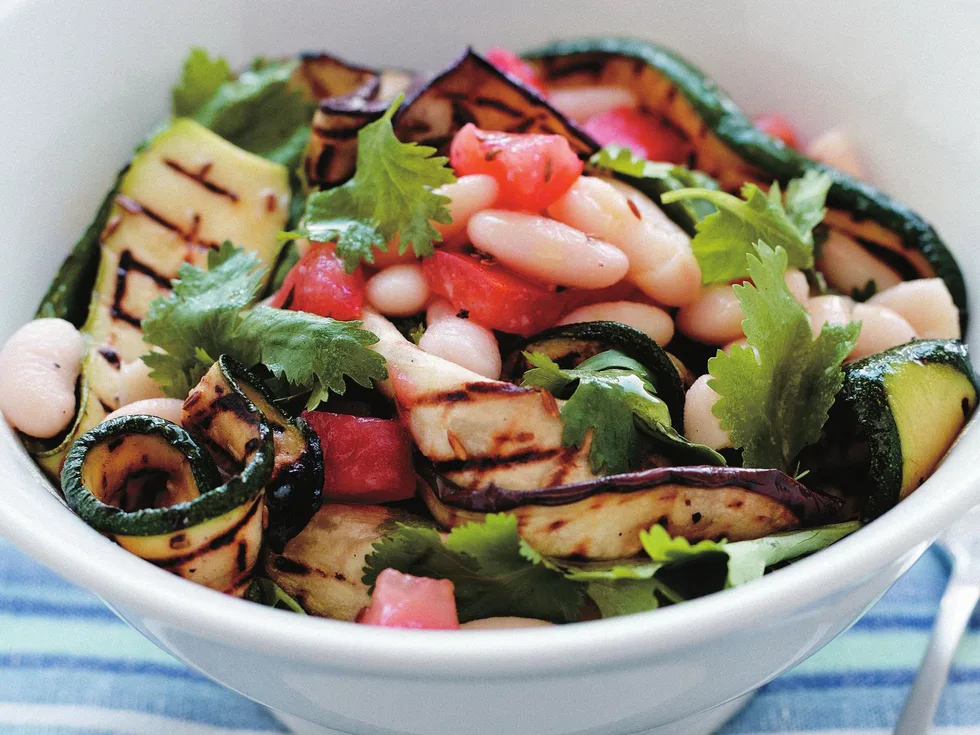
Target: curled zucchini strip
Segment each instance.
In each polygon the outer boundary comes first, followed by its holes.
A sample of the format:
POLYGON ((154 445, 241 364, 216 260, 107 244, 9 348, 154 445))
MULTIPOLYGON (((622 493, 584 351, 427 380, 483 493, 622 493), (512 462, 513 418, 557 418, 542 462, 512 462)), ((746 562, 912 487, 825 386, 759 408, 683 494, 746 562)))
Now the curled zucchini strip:
POLYGON ((274 458, 272 430, 264 421, 256 421, 247 436, 237 437, 221 428, 218 432, 226 440, 222 446, 240 465, 240 471, 222 484, 216 464, 183 428, 166 420, 149 416, 127 416, 107 421, 79 437, 67 455, 62 472, 62 486, 69 505, 86 523, 138 556, 173 573, 209 587, 232 594, 242 595, 251 579, 261 549, 265 485, 272 473, 274 458))

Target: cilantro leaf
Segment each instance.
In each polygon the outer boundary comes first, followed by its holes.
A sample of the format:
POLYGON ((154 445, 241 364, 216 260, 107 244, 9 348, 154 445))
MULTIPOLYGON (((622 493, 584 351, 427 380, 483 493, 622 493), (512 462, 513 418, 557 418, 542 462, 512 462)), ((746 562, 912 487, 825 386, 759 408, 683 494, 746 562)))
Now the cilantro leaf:
POLYGON ((263 363, 276 375, 293 385, 311 390, 310 407, 326 399, 329 391, 341 394, 346 390, 345 376, 364 386, 386 376, 383 357, 366 348, 378 340, 374 335, 360 328, 360 322, 342 322, 305 313, 262 307, 250 308, 262 287, 264 272, 255 254, 227 243, 209 254, 208 271, 188 264, 182 265, 171 294, 153 301, 142 324, 146 343, 160 349, 142 357, 167 396, 184 397, 219 356, 226 353, 249 367, 263 363))
POLYGON ((648 555, 653 561, 663 563, 684 560, 704 553, 716 551, 724 551, 725 541, 716 542, 709 540, 702 540, 693 545, 684 537, 671 537, 661 525, 657 524, 646 531, 641 531, 640 536, 641 544, 648 555))
POLYGON ((748 272, 754 284, 734 286, 745 317, 743 327, 749 346, 733 349, 727 354, 721 351, 708 361, 709 385, 720 396, 712 411, 730 433, 734 446, 742 448, 744 466, 773 468, 788 472, 794 459, 803 447, 818 440, 829 411, 843 382, 842 362, 855 346, 860 324, 825 325, 817 339, 813 338, 806 312, 793 296, 784 282, 788 254, 781 248, 773 249, 761 242, 756 247, 757 255, 748 257, 748 272))
POLYGON ((752 182, 742 186, 741 199, 729 193, 702 188, 690 188, 667 192, 660 199, 666 204, 692 199, 706 201, 718 208, 717 212, 699 222, 692 247, 702 271, 702 279, 705 284, 738 280, 747 277, 746 258, 757 241, 764 241, 772 247, 781 247, 787 252, 789 265, 801 269, 812 268, 814 261, 814 245, 812 228, 822 220, 824 214, 823 203, 831 182, 828 175, 809 172, 805 177, 790 182, 785 206, 779 185, 775 181, 767 194, 752 182))
POLYGON ((191 117, 239 147, 268 159, 291 167, 298 162, 308 142, 312 117, 317 103, 289 85, 299 61, 294 60, 253 63, 251 68, 234 78, 225 59, 210 59, 205 51, 196 47, 185 62, 182 79, 173 92, 173 115, 191 117))
POLYGON ((572 622, 579 618, 583 601, 582 588, 541 563, 541 556, 519 539, 516 516, 501 513, 488 515, 482 523, 472 522, 451 530, 444 542, 437 530, 399 524, 397 532, 374 546, 374 550, 366 559, 363 582, 371 586, 383 568, 393 568, 404 573, 453 581, 460 620, 465 621, 494 616, 534 617, 559 622, 572 622))
POLYGON ((191 115, 206 103, 224 83, 234 78, 231 68, 223 57, 210 58, 206 50, 196 46, 191 51, 184 63, 181 79, 172 91, 173 115, 178 116, 191 115))
POLYGON ((728 544, 724 549, 729 557, 727 587, 735 587, 763 576, 765 569, 776 564, 804 556, 824 548, 859 529, 861 525, 857 520, 809 529, 773 534, 762 538, 728 544))
POLYGON ((265 578, 255 578, 247 589, 245 595, 245 599, 273 608, 288 610, 301 615, 306 615, 305 611, 296 600, 280 588, 275 582, 265 578))
POLYGON ((563 369, 546 355, 539 353, 524 353, 527 360, 534 367, 525 373, 522 385, 546 389, 558 397, 574 385, 574 390, 560 409, 563 426, 563 445, 581 447, 591 434, 590 461, 593 472, 605 471, 611 475, 626 472, 637 464, 638 431, 642 431, 670 447, 694 458, 696 463, 724 464, 724 458, 708 448, 689 442, 671 427, 669 411, 665 403, 656 396, 648 370, 640 363, 617 351, 610 350, 590 358, 573 369, 563 369))
POLYGON ((367 125, 358 132, 357 162, 354 176, 340 187, 311 194, 307 201, 305 226, 298 234, 319 242, 337 241, 337 254, 343 259, 347 272, 353 272, 361 262, 374 263, 374 248, 387 252, 388 244, 397 238, 400 253, 406 253, 409 247, 420 257, 433 254, 433 242, 441 241, 441 234, 432 226, 432 221, 449 225, 451 217, 447 208, 448 198, 434 192, 435 188, 452 183, 456 180, 446 157, 435 155, 437 149, 412 143, 402 143, 395 136, 391 121, 403 98, 399 95, 380 119, 367 125))

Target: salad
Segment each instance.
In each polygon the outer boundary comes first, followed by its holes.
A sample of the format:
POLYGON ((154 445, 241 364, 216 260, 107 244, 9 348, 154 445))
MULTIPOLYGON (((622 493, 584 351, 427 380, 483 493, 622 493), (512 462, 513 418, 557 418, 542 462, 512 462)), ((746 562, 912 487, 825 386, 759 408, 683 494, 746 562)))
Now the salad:
POLYGON ((751 120, 696 67, 652 42, 608 38, 565 41, 519 56, 505 50, 467 51, 438 75, 356 66, 326 54, 255 60, 240 73, 201 49, 191 50, 172 95, 172 116, 141 142, 57 274, 32 321, 13 334, 0 352, 0 410, 75 513, 94 529, 151 564, 221 592, 300 613, 394 627, 449 629, 551 625, 652 610, 743 584, 836 542, 889 510, 926 481, 974 413, 978 386, 962 340, 968 305, 961 271, 939 236, 919 215, 869 184, 850 138, 832 130, 805 148, 792 125, 776 113, 751 120))

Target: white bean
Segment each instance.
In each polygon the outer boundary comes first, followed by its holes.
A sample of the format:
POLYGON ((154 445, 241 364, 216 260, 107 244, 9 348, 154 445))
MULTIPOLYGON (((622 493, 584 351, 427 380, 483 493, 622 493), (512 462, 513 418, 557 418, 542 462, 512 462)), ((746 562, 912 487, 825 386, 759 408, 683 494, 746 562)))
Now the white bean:
POLYGON ((446 317, 429 324, 419 342, 419 347, 424 351, 452 362, 488 378, 495 379, 499 378, 501 369, 501 358, 498 345, 493 332, 470 320, 453 317, 446 317))
POLYGON ((164 394, 159 385, 154 379, 150 377, 151 370, 140 358, 121 365, 119 375, 119 405, 124 406, 140 400, 158 398, 162 398, 164 394))
POLYGON ((807 155, 814 159, 859 179, 865 179, 866 172, 858 156, 856 146, 852 138, 846 133, 840 130, 833 129, 825 132, 812 141, 807 147, 806 151, 807 155))
POLYGON ((684 422, 685 434, 690 441, 703 444, 717 450, 732 447, 730 433, 721 427, 720 421, 712 412, 712 408, 719 398, 718 394, 707 385, 712 376, 706 374, 699 377, 687 392, 685 399, 684 414, 684 422))
POLYGON ((367 282, 365 288, 365 295, 368 301, 376 310, 385 315, 402 317, 416 314, 423 309, 430 296, 430 292, 420 264, 414 263, 391 266, 372 276, 367 282))
POLYGON ((848 297, 835 295, 816 296, 808 300, 806 307, 810 315, 811 329, 814 339, 820 334, 825 324, 845 324, 850 321, 855 302, 848 297))
POLYGON ((848 359, 855 360, 914 340, 917 336, 915 331, 907 321, 891 309, 869 303, 857 303, 852 313, 852 320, 861 322, 861 331, 856 345, 848 359))
POLYGON ((75 388, 85 350, 85 340, 74 326, 64 319, 36 319, 23 326, 12 335, 0 351, 0 409, 10 424, 27 435, 40 438, 52 438, 68 428, 74 418, 76 407, 75 388))
POLYGON ((539 282, 588 289, 597 289, 613 285, 624 277, 629 267, 629 262, 623 252, 609 243, 587 236, 581 231, 560 222, 538 215, 500 210, 485 210, 470 218, 467 230, 470 240, 475 247, 492 255, 505 265, 521 275, 539 282))
POLYGON ((809 297, 809 284, 805 274, 800 270, 793 268, 788 268, 785 277, 785 281, 787 286, 795 298, 800 304, 805 306, 809 297))
POLYGON ((436 298, 428 304, 426 314, 426 321, 427 325, 431 325, 438 321, 443 319, 456 317, 459 311, 453 306, 451 302, 444 298, 436 298))
POLYGON ((460 625, 460 629, 475 630, 487 630, 549 627, 555 624, 541 619, 518 617, 490 617, 488 618, 478 619, 467 622, 460 625))
POLYGON ((679 309, 676 316, 677 328, 685 335, 700 342, 719 346, 743 336, 742 323, 744 316, 733 287, 727 284, 718 284, 703 288, 697 301, 679 309))
POLYGON ((844 293, 849 294, 856 289, 864 289, 869 281, 874 281, 878 292, 887 289, 901 282, 902 278, 897 272, 864 248, 849 236, 832 229, 823 247, 817 267, 824 275, 831 286, 844 293))
POLYGON ((695 301, 699 294, 701 274, 690 245, 690 238, 660 210, 644 211, 634 202, 632 207, 624 194, 599 177, 583 176, 556 202, 547 210, 550 215, 561 222, 609 242, 624 252, 629 260, 628 279, 659 303, 671 306, 681 306, 695 301))
POLYGON ((177 424, 181 424, 183 400, 172 398, 153 398, 136 401, 115 410, 106 417, 105 421, 123 416, 138 415, 149 415, 165 419, 177 424))
POLYGON ((629 88, 610 85, 589 85, 580 87, 549 90, 548 97, 550 104, 568 117, 577 122, 582 122, 595 115, 620 107, 637 107, 636 95, 629 88))
POLYGON ((614 321, 630 326, 644 333, 662 346, 669 343, 674 333, 674 324, 669 314, 659 307, 647 304, 625 301, 616 301, 588 305, 577 308, 562 318, 557 324, 561 325, 597 321, 614 321))
POLYGON ((889 308, 899 314, 913 327, 920 338, 931 339, 959 339, 961 335, 959 312, 953 301, 945 282, 939 278, 905 281, 874 295, 868 302, 889 308))
POLYGON ((628 207, 632 203, 639 211, 642 218, 651 218, 658 219, 663 215, 662 211, 654 201, 644 193, 624 182, 612 178, 602 177, 602 180, 606 182, 620 193, 626 198, 628 207))

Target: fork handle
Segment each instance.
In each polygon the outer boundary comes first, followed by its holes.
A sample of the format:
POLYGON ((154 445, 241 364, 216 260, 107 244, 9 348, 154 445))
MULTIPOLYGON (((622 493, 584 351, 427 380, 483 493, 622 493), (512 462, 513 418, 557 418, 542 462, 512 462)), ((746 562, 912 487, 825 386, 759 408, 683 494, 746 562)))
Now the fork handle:
POLYGON ((980 597, 980 585, 955 578, 955 574, 943 596, 925 657, 913 685, 895 730, 895 735, 925 735, 930 729, 956 650, 980 597))

